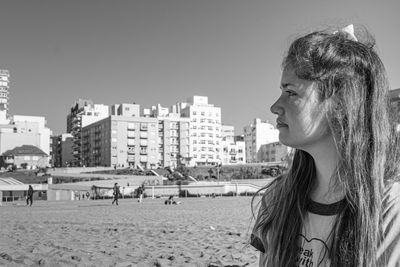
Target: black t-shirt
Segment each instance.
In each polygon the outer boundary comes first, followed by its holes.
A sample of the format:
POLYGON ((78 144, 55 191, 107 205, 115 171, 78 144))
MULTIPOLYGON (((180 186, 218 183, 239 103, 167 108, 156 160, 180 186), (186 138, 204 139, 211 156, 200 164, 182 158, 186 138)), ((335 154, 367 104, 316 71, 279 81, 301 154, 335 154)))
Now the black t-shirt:
MULTIPOLYGON (((307 207, 307 212, 305 215, 301 234, 297 235, 298 247, 298 251, 297 266, 330 266, 329 251, 331 246, 332 236, 332 229, 338 212, 345 204, 344 200, 328 205, 322 204, 309 200, 307 207)), ((385 262, 384 266, 400 266, 400 184, 396 183, 386 190, 384 197, 383 225, 384 239, 378 247, 377 256, 379 261, 385 262)), ((259 234, 254 229, 251 240, 251 245, 260 251, 260 266, 268 266, 267 257, 265 253, 267 245, 261 239, 259 234)))

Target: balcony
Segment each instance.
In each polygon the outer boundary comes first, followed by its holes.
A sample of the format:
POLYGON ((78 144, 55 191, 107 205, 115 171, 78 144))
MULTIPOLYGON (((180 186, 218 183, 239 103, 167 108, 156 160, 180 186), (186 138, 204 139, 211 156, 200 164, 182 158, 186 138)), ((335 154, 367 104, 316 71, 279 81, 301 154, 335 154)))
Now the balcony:
POLYGON ((144 146, 147 147, 148 145, 148 144, 147 140, 142 139, 141 141, 140 139, 140 146, 144 146))
POLYGON ((148 136, 147 132, 140 132, 140 138, 144 139, 148 138, 148 136))
POLYGON ((135 124, 133 123, 128 123, 127 126, 127 130, 130 131, 134 131, 135 129, 135 124))
POLYGON ((141 123, 140 128, 141 131, 147 131, 148 130, 148 126, 147 123, 141 123))
POLYGON ((128 146, 127 151, 128 154, 135 154, 135 147, 134 146, 132 147, 133 146, 128 146))

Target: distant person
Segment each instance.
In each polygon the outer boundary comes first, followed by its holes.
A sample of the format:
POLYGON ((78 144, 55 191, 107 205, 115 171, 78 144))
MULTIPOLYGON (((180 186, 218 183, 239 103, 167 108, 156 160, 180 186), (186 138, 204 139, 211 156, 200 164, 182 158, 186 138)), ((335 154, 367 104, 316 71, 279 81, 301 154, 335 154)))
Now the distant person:
POLYGON ((120 205, 118 204, 118 200, 120 193, 119 187, 117 182, 116 184, 115 182, 113 189, 113 194, 114 198, 112 202, 112 204, 116 203, 116 205, 120 205))
POLYGON ((166 204, 164 205, 178 205, 181 203, 176 201, 175 201, 173 197, 175 196, 172 195, 171 194, 167 200, 166 199, 164 203, 166 204))
POLYGON ((29 186, 26 199, 26 205, 32 206, 33 200, 33 195, 34 191, 32 186, 30 184, 29 186))
POLYGON ((90 198, 90 193, 88 192, 86 192, 86 197, 88 201, 90 198))
POLYGON ((143 195, 145 190, 144 185, 141 185, 140 187, 139 185, 138 192, 139 197, 138 202, 141 203, 142 203, 143 199, 143 195))

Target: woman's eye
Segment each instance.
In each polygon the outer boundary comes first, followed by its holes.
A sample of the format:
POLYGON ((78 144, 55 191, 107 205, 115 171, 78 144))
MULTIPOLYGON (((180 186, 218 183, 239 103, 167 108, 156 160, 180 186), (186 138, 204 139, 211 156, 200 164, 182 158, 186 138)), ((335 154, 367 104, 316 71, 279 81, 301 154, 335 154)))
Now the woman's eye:
POLYGON ((293 96, 297 95, 295 92, 287 90, 288 91, 284 91, 286 92, 288 96, 293 96))

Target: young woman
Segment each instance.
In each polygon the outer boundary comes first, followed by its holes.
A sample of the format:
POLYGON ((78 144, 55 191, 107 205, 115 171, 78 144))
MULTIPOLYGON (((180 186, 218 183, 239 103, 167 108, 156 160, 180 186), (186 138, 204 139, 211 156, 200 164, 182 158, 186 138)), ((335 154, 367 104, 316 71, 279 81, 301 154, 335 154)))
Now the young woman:
POLYGON ((319 31, 300 37, 292 43, 284 60, 281 82, 281 95, 270 109, 276 115, 280 142, 295 149, 288 172, 265 187, 250 243, 260 251, 260 266, 399 266, 400 262, 400 195, 399 185, 395 182, 398 171, 397 135, 389 117, 388 83, 384 67, 371 42, 358 40, 351 25, 338 31, 319 31))

